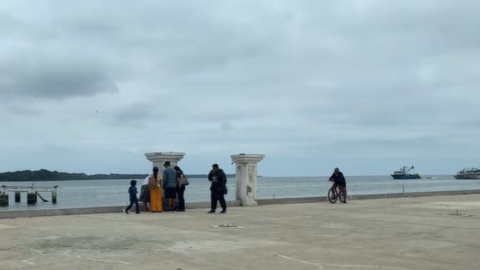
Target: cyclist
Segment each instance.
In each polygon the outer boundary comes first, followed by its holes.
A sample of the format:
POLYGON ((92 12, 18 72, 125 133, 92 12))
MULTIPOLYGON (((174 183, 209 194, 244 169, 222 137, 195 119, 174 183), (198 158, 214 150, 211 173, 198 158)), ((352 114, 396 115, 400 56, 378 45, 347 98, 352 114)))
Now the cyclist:
MULTIPOLYGON (((336 189, 338 187, 339 190, 345 194, 346 194, 346 181, 344 176, 342 172, 340 172, 338 168, 335 168, 333 173, 329 180, 333 182, 332 189, 336 189)), ((345 202, 343 203, 346 203, 346 199, 345 202)))

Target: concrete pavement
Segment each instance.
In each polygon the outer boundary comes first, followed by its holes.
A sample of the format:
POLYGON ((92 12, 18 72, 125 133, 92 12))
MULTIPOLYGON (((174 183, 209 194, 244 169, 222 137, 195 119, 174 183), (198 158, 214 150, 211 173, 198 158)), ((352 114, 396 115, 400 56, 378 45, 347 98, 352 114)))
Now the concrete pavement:
POLYGON ((426 269, 480 269, 480 195, 462 195, 458 196, 445 196, 352 201, 347 204, 312 203, 273 205, 253 207, 231 207, 227 215, 207 215, 206 210, 196 209, 182 213, 105 214, 7 219, 0 220, 0 269, 35 269, 42 270, 67 269, 71 270, 82 269, 260 269, 306 269, 380 269, 403 270, 426 269), (231 224, 240 227, 217 227, 222 225, 231 224))

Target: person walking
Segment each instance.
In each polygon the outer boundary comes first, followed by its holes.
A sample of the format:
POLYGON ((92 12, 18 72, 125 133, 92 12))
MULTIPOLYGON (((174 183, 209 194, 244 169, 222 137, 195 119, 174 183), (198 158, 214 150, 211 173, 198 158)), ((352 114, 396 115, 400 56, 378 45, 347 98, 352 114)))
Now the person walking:
POLYGON ((144 181, 142 187, 141 185, 141 190, 140 194, 139 201, 143 202, 145 209, 146 213, 147 212, 149 211, 148 204, 150 200, 149 192, 149 188, 148 185, 150 176, 147 176, 144 181))
POLYGON ((167 200, 167 206, 166 211, 175 211, 176 188, 176 186, 177 172, 170 166, 170 162, 166 161, 164 164, 165 169, 163 172, 163 186, 165 193, 165 197, 167 200))
POLYGON ((130 202, 129 206, 125 209, 123 211, 127 214, 129 214, 129 211, 133 205, 134 204, 135 204, 136 210, 136 214, 140 214, 138 201, 137 196, 138 191, 137 190, 136 186, 137 182, 136 180, 131 180, 129 190, 128 190, 130 202))
POLYGON ((185 205, 184 194, 186 187, 187 184, 188 186, 188 181, 180 167, 176 166, 175 165, 174 169, 176 172, 177 180, 176 185, 176 189, 179 203, 177 211, 182 212, 186 211, 185 210, 185 205))
POLYGON ((223 170, 219 168, 218 164, 214 164, 208 176, 208 180, 211 181, 211 185, 210 189, 211 193, 211 210, 207 213, 215 213, 217 206, 217 201, 219 201, 222 208, 221 214, 226 213, 227 208, 224 196, 227 192, 226 183, 227 183, 227 179, 226 175, 223 170))
POLYGON ((162 196, 160 187, 162 183, 162 179, 161 178, 158 174, 159 170, 157 166, 153 168, 153 173, 149 178, 148 186, 149 190, 150 204, 150 212, 162 212, 163 205, 162 202, 162 196))

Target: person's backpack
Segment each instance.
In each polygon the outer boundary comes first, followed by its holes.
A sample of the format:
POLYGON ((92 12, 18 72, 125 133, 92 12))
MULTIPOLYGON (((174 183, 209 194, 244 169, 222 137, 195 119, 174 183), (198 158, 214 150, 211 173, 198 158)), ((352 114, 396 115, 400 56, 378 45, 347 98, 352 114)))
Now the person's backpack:
POLYGON ((223 184, 223 191, 224 195, 227 195, 228 193, 228 189, 226 183, 227 185, 227 178, 226 174, 224 174, 225 176, 225 182, 223 184))
POLYGON ((156 180, 152 175, 149 179, 148 185, 149 189, 153 189, 158 188, 158 185, 156 180))
MULTIPOLYGON (((184 178, 182 184, 183 185, 189 185, 189 183, 188 179, 184 174, 184 178)), ((180 178, 178 177, 176 180, 176 185, 177 187, 180 181, 180 178)))

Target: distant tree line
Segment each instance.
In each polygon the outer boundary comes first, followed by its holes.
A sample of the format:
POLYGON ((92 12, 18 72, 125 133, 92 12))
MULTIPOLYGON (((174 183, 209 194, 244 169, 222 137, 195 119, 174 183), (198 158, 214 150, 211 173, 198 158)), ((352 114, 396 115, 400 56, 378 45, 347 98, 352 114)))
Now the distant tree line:
MULTIPOLYGON (((88 175, 84 173, 68 173, 64 172, 52 171, 43 169, 34 171, 28 170, 21 171, 0 173, 0 182, 19 181, 26 181, 30 182, 39 181, 51 181, 74 180, 102 180, 125 179, 143 179, 147 177, 147 174, 98 174, 88 175)), ((207 178, 207 174, 193 174, 191 175, 185 175, 189 178, 207 178)), ((229 177, 235 177, 235 175, 226 175, 229 177)))

